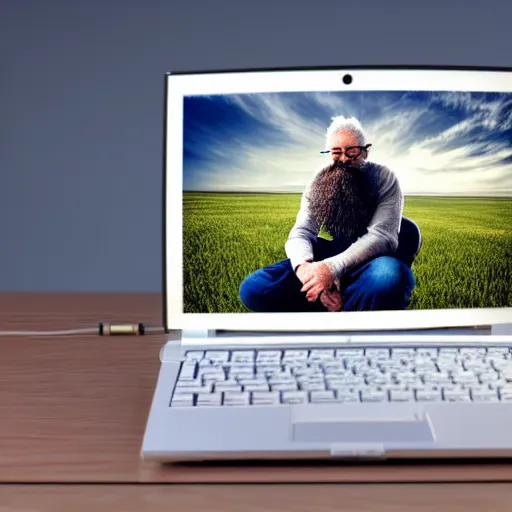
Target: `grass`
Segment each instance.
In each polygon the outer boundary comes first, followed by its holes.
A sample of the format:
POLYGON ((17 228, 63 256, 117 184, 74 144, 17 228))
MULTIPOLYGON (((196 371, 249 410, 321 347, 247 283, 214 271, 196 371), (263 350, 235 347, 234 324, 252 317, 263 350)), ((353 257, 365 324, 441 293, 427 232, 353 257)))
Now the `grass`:
MULTIPOLYGON (((404 215, 414 220, 420 227, 423 238, 423 247, 412 267, 417 282, 409 309, 512 306, 512 199, 486 198, 406 197, 404 215)), ((246 311, 238 296, 239 285, 246 276, 259 268, 285 258, 284 245, 299 208, 300 194, 234 194, 189 192, 184 194, 184 252, 185 312, 233 313, 246 311)))

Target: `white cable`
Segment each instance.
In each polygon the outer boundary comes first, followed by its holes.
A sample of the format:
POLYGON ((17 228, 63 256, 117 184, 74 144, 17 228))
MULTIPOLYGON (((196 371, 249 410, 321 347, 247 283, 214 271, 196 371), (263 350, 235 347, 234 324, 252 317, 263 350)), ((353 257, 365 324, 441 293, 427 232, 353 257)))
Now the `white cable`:
POLYGON ((46 336, 48 335, 53 336, 64 335, 87 334, 98 334, 98 328, 83 328, 81 329, 60 330, 52 331, 0 331, 0 336, 46 336))
MULTIPOLYGON (((89 328, 84 328, 64 330, 44 331, 0 331, 0 336, 65 336, 85 334, 95 334, 100 335, 98 327, 91 327, 89 328)), ((161 327, 145 327, 145 332, 149 334, 150 333, 163 333, 166 331, 161 327)))

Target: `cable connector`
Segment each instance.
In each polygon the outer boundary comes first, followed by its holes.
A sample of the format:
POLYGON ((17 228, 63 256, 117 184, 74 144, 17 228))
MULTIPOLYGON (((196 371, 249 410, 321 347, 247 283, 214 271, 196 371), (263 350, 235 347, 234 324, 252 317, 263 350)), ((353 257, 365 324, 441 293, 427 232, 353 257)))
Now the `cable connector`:
POLYGON ((111 324, 100 322, 98 325, 98 332, 100 336, 107 335, 143 335, 147 332, 144 323, 128 324, 111 324))

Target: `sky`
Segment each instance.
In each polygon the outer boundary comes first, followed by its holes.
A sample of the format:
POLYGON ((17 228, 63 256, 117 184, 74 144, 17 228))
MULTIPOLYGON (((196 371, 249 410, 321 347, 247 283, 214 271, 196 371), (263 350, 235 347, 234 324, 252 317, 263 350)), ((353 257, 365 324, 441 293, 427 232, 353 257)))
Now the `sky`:
POLYGON ((332 118, 339 115, 358 118, 367 134, 367 142, 372 144, 368 160, 385 165, 395 172, 406 195, 437 195, 512 196, 512 94, 439 92, 349 92, 247 94, 186 97, 184 101, 184 154, 183 187, 189 191, 268 192, 301 192, 316 171, 326 163, 326 156, 319 153, 325 149, 325 135, 332 118))

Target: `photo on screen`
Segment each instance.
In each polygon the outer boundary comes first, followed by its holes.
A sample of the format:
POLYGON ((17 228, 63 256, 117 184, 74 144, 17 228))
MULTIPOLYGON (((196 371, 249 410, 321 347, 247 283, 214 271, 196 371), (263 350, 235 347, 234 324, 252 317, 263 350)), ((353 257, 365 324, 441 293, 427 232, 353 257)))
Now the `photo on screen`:
POLYGON ((324 312, 512 307, 512 93, 377 91, 337 92, 298 92, 186 96, 183 107, 183 313, 324 312))

